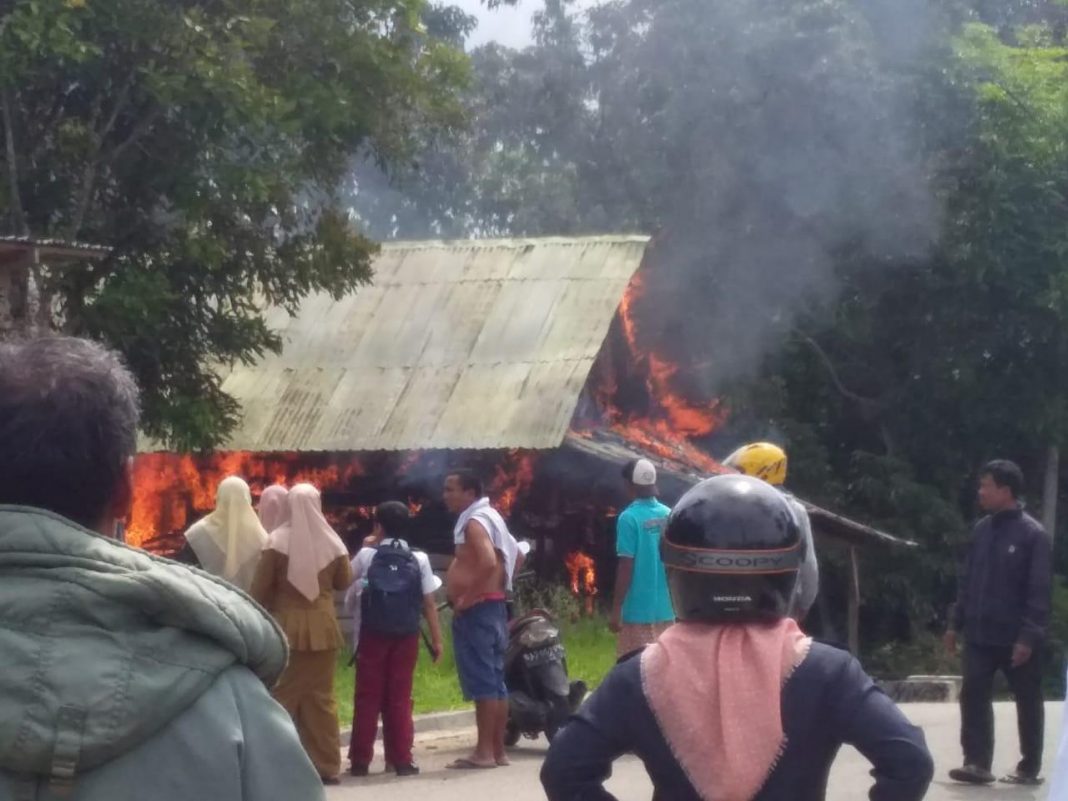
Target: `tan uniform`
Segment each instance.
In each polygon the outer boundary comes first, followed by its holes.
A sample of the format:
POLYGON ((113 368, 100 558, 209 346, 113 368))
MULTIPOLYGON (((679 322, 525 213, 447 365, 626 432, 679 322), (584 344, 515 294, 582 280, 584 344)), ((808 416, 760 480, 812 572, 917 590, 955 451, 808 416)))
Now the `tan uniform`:
POLYGON ((352 580, 350 562, 346 556, 338 557, 317 574, 321 593, 311 602, 287 581, 288 556, 273 550, 266 550, 258 566, 250 594, 275 617, 288 639, 291 651, 289 663, 272 693, 293 719, 304 748, 322 777, 336 777, 340 771, 340 736, 333 685, 337 651, 344 643, 336 615, 333 592, 347 589, 352 580))

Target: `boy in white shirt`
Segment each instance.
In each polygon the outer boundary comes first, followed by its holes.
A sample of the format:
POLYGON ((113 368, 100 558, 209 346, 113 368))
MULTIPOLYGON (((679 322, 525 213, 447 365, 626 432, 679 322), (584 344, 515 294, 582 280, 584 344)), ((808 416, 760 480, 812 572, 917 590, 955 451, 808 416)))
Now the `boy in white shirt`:
POLYGON ((412 687, 420 640, 420 616, 429 623, 433 660, 438 661, 442 652, 442 638, 434 594, 442 582, 434 575, 427 554, 411 549, 401 537, 410 521, 406 504, 393 501, 379 505, 375 511, 375 523, 369 545, 361 549, 352 560, 354 581, 346 597, 346 607, 353 610, 356 622, 354 636, 357 669, 353 728, 349 753, 350 773, 355 776, 366 776, 373 754, 379 715, 383 718, 385 759, 399 777, 416 775, 420 771, 413 761, 414 723, 412 717, 412 687))

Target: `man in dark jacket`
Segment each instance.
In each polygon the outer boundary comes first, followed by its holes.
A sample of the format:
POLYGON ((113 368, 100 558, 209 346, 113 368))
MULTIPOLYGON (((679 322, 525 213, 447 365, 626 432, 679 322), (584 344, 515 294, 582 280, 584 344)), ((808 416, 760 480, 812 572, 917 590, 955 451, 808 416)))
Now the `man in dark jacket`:
POLYGON ((1041 681, 1041 650, 1050 618, 1052 573, 1050 537, 1036 520, 1024 512, 1019 499, 1023 489, 1023 475, 1017 464, 999 459, 986 465, 981 472, 978 495, 980 507, 989 514, 976 524, 959 582, 958 599, 952 614, 945 642, 951 653, 956 653, 958 635, 964 635, 963 680, 961 695, 961 742, 964 754, 964 766, 949 772, 953 780, 975 784, 989 784, 995 780, 991 770, 994 745, 992 690, 995 672, 1005 673, 1016 700, 1022 757, 1016 769, 1001 780, 1008 783, 1038 785, 1043 744, 1044 714, 1041 681))

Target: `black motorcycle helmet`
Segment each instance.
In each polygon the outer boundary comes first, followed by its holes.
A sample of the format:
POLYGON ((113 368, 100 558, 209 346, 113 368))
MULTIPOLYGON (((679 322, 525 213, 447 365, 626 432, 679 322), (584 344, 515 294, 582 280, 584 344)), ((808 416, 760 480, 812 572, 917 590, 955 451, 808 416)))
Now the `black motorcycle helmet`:
POLYGON ((724 475, 710 478, 691 488, 675 505, 660 544, 677 620, 683 621, 729 623, 764 622, 779 620, 789 613, 806 547, 793 511, 781 492, 759 479, 742 475, 724 475))

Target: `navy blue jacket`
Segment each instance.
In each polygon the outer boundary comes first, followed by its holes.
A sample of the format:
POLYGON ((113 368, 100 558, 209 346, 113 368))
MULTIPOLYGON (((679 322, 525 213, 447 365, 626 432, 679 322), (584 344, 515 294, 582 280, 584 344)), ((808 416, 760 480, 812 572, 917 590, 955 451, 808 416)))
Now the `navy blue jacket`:
MULTIPOLYGON (((870 792, 871 801, 920 801, 933 775, 933 763, 923 735, 875 685, 852 655, 817 642, 784 686, 780 704, 787 747, 754 801, 821 801, 825 796, 829 769, 842 743, 851 744, 873 763, 875 783, 870 792)), ((554 739, 540 777, 550 801, 610 801, 614 797, 601 785, 611 774, 612 761, 631 751, 642 760, 655 788, 654 798, 666 801, 701 801, 673 755, 643 694, 639 658, 632 658, 618 665, 566 727, 554 739)))
POLYGON ((966 641, 975 645, 1010 646, 1018 642, 1034 647, 1044 641, 1050 617, 1052 585, 1052 544, 1049 536, 1035 519, 1018 508, 987 516, 976 524, 958 584, 958 597, 950 627, 964 635, 966 641))

